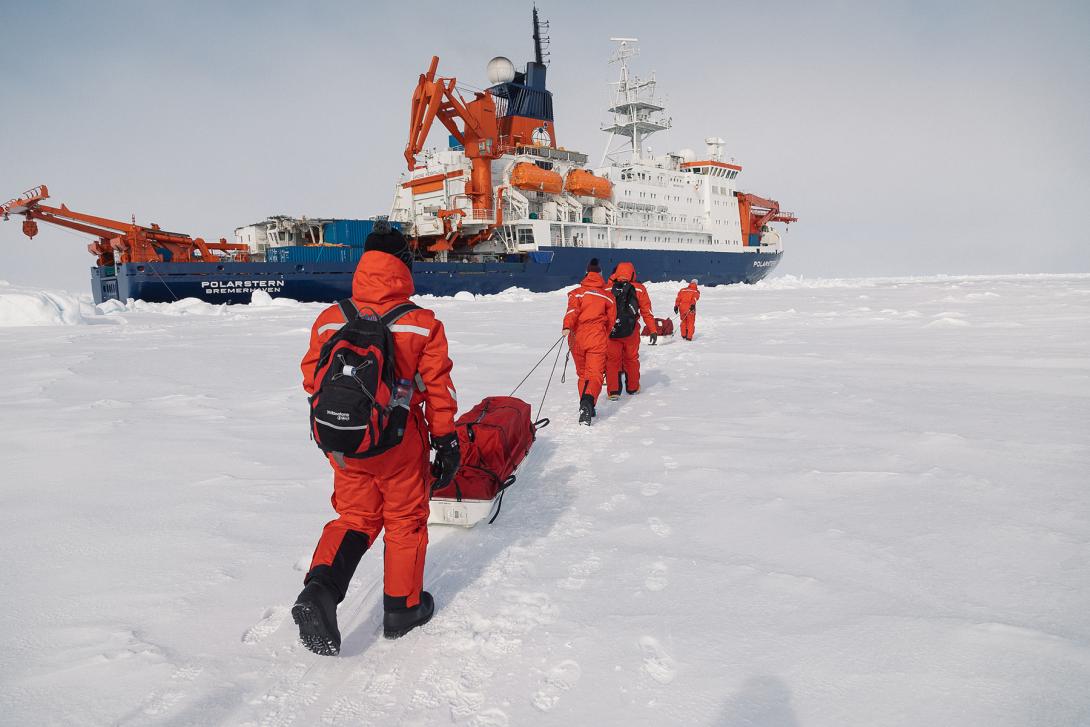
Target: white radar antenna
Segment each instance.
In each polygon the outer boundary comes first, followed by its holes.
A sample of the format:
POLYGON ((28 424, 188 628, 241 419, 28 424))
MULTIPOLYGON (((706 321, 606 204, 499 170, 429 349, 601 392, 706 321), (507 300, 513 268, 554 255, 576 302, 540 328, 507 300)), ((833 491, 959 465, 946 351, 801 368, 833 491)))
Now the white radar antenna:
POLYGON ((671 128, 671 120, 665 113, 666 109, 656 101, 655 92, 656 82, 654 73, 647 79, 641 79, 629 70, 628 59, 639 55, 638 39, 613 37, 609 39, 618 45, 609 62, 620 64, 620 79, 611 84, 611 101, 608 111, 613 114, 613 123, 603 126, 602 130, 610 134, 602 159, 602 167, 607 159, 615 163, 620 161, 629 153, 633 162, 640 162, 642 155, 643 145, 647 138, 656 132, 671 128), (615 137, 626 137, 623 145, 613 148, 615 137))

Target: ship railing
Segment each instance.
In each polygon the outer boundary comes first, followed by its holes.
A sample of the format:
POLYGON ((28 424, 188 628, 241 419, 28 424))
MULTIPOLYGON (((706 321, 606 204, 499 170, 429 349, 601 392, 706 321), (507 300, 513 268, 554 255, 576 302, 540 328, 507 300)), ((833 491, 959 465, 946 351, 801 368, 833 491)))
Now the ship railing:
POLYGON ((493 208, 472 208, 469 218, 475 221, 491 221, 495 219, 495 214, 493 208))

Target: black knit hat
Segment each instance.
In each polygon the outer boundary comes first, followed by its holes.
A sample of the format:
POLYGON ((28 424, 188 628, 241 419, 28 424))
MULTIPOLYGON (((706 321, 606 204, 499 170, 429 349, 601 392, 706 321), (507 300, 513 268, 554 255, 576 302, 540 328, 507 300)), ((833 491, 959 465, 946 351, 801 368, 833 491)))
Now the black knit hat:
POLYGON ((597 258, 592 258, 589 262, 587 268, 588 273, 594 272, 596 273, 600 273, 601 269, 597 258))
POLYGON ((379 251, 387 253, 401 260, 411 272, 413 259, 413 253, 404 237, 399 230, 387 228, 383 231, 377 223, 376 229, 367 236, 364 247, 365 251, 379 251))

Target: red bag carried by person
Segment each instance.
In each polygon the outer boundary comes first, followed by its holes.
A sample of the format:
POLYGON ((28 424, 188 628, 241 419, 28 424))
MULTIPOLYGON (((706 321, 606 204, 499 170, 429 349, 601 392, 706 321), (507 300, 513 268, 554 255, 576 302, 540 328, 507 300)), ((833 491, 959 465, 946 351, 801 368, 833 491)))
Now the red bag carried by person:
POLYGON ((461 464, 454 478, 449 485, 431 493, 433 515, 444 515, 443 520, 433 516, 432 521, 472 525, 494 510, 492 522, 498 514, 503 492, 516 481, 514 472, 529 452, 535 439, 536 431, 548 424, 548 418, 532 422, 530 405, 517 397, 486 397, 468 412, 457 419, 456 425, 461 453, 461 464), (478 507, 471 513, 465 507, 451 509, 444 504, 450 502, 487 504, 487 508, 478 507), (474 520, 474 512, 482 515, 474 520))

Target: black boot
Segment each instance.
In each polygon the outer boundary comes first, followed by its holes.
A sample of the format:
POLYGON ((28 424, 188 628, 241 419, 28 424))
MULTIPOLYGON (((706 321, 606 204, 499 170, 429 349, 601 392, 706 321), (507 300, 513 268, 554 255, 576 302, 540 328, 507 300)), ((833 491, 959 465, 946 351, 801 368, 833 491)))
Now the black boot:
MULTIPOLYGON (((388 639, 400 638, 415 628, 426 624, 434 614, 434 600, 431 594, 426 591, 421 591, 419 604, 410 608, 387 608, 384 615, 384 636, 388 639)), ((395 600, 388 596, 384 599, 395 600)))
POLYGON ((293 619, 299 628, 300 640, 308 649, 316 654, 330 656, 338 654, 341 646, 341 637, 338 629, 336 616, 337 598, 333 591, 318 580, 312 579, 301 592, 291 611, 293 619))
POLYGON ((594 400, 592 396, 588 394, 583 394, 580 400, 579 424, 590 426, 595 413, 594 400))

